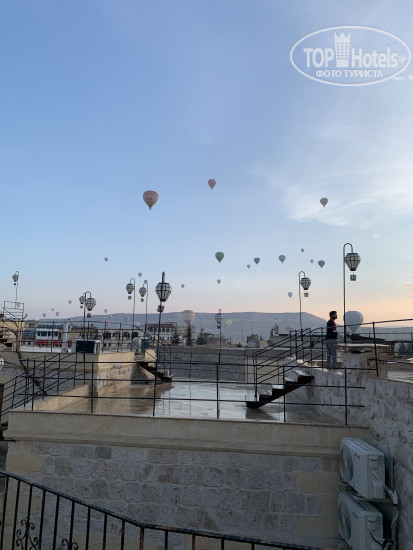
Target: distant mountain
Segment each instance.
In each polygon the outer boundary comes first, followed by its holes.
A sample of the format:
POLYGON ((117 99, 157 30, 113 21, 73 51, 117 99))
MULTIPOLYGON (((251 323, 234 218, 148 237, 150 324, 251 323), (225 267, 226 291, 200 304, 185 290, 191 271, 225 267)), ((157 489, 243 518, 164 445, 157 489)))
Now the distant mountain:
MULTIPOLYGON (((227 338, 231 335, 232 339, 246 341, 246 337, 252 334, 257 334, 265 340, 269 338, 270 331, 276 321, 278 325, 280 334, 285 333, 292 329, 300 330, 300 318, 299 313, 271 313, 249 312, 223 312, 222 332, 227 338), (225 323, 231 319, 230 327, 225 323)), ((218 333, 214 313, 208 313, 196 312, 192 324, 197 334, 202 329, 209 333, 218 333)), ((109 320, 111 325, 121 324, 127 326, 132 324, 132 315, 128 313, 118 313, 109 315, 94 315, 87 321, 91 322, 102 323, 109 320)), ((326 320, 311 314, 302 312, 302 327, 314 329, 326 326, 326 320)), ((181 312, 167 312, 162 315, 162 322, 172 322, 181 325, 185 325, 181 312)), ((145 314, 135 314, 135 324, 145 325, 145 314)), ((158 323, 159 314, 148 314, 146 323, 158 323)), ((83 316, 70 318, 74 322, 83 322, 83 316)), ((55 322, 64 322, 64 319, 56 319, 55 322)))

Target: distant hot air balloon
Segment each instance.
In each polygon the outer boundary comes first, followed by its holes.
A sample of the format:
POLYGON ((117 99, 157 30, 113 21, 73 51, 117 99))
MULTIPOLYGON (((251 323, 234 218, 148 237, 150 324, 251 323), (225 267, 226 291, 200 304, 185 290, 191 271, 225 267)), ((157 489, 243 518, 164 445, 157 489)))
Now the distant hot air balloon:
POLYGON ((106 257, 104 259, 105 262, 108 262, 108 259, 110 258, 106 257))
POLYGON ((220 262, 221 262, 224 257, 224 253, 222 252, 217 252, 215 255, 215 256, 219 263, 220 262))
POLYGON ((280 254, 279 259, 281 262, 282 263, 285 261, 286 257, 285 255, 281 255, 280 254))
POLYGON ((193 320, 195 316, 195 313, 191 310, 184 310, 182 313, 182 317, 186 324, 189 325, 193 320))
POLYGON ((142 275, 141 271, 140 273, 139 271, 138 276, 141 277, 142 275))
POLYGON ((44 313, 41 315, 45 318, 46 317, 46 313, 44 313))
POLYGON ((289 299, 290 298, 291 298, 293 294, 292 292, 288 292, 289 299))
POLYGON ((314 263, 314 260, 312 259, 310 259, 310 263, 314 263))
POLYGON ((143 194, 143 200, 149 207, 150 210, 154 204, 158 201, 158 196, 157 192, 149 190, 150 191, 145 191, 143 194))
POLYGON ((107 314, 108 310, 106 309, 104 309, 104 313, 107 314))
POLYGON ((254 258, 254 261, 257 265, 260 261, 260 258, 259 257, 255 257, 257 258, 254 258))
POLYGON ((221 279, 217 279, 217 283, 220 284, 221 283, 221 279))
POLYGON ((347 311, 343 317, 343 319, 349 331, 353 333, 357 332, 364 319, 363 315, 360 312, 356 311, 347 311))
POLYGON ((148 282, 145 278, 144 283, 145 284, 149 283, 148 282))
POLYGON ((250 269, 251 265, 249 264, 247 264, 247 268, 250 269))
POLYGON ((322 260, 320 260, 319 262, 318 260, 318 265, 322 268, 325 264, 326 263, 322 260))
POLYGON ((328 199, 324 197, 320 199, 320 202, 323 206, 324 208, 328 202, 328 199))
POLYGON ((226 322, 225 320, 226 324, 228 327, 232 325, 232 320, 226 320, 226 322))
POLYGON ((51 308, 51 311, 54 312, 54 308, 51 308))
POLYGON ((303 247, 301 250, 302 254, 304 251, 303 247))
POLYGON ((211 190, 215 187, 216 183, 216 180, 214 179, 209 179, 208 182, 209 187, 210 185, 211 190))
POLYGON ((181 284, 181 288, 184 288, 185 286, 185 284, 181 284))
POLYGON ((18 308, 19 308, 21 304, 20 302, 16 302, 17 309, 18 308))

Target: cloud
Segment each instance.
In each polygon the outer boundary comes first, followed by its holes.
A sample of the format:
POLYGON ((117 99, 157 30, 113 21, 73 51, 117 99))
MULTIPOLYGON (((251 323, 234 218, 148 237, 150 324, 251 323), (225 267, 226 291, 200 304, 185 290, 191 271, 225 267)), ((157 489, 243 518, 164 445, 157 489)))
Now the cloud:
POLYGON ((395 286, 400 287, 413 287, 413 282, 401 282, 403 283, 399 283, 395 286))

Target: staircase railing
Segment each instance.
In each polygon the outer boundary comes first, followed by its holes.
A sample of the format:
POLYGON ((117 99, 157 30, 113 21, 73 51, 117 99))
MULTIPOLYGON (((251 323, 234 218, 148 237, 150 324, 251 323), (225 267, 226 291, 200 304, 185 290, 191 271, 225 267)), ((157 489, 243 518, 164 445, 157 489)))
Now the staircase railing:
POLYGON ((279 383, 285 383, 286 375, 299 365, 306 366, 311 366, 316 361, 323 361, 325 352, 323 334, 322 329, 306 329, 302 331, 294 331, 284 338, 276 343, 261 349, 253 354, 254 384, 254 390, 255 400, 258 400, 259 389, 259 385, 269 383, 275 380, 279 383), (317 342, 322 345, 315 347, 317 342))

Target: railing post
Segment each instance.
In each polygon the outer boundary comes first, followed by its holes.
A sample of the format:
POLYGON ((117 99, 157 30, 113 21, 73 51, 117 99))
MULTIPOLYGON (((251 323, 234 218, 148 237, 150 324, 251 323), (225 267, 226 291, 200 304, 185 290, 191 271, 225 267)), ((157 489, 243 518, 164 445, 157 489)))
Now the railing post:
POLYGON ((94 361, 92 361, 91 370, 91 387, 90 389, 91 393, 91 413, 95 412, 94 411, 94 361))
POLYGON ((31 410, 35 409, 34 408, 35 390, 35 376, 36 362, 34 359, 34 364, 32 374, 32 393, 31 410))
POLYGON ((375 323, 373 320, 372 324, 373 332, 374 345, 375 355, 376 371, 376 375, 378 378, 379 374, 379 366, 378 362, 377 345, 375 327, 375 323))

